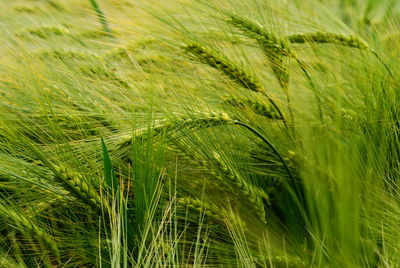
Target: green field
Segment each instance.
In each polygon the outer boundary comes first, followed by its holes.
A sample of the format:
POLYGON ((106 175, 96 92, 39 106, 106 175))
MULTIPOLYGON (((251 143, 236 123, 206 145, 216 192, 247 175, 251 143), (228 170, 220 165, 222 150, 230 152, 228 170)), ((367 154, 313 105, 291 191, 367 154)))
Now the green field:
POLYGON ((160 267, 326 268, 400 268, 400 2, 396 0, 17 0, 0 0, 0 268, 69 267, 129 267, 146 268, 160 267))

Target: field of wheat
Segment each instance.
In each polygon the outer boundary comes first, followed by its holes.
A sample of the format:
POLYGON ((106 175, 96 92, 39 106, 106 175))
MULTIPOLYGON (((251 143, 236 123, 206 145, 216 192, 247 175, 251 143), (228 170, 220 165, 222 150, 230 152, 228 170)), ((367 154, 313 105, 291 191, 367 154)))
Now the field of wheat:
POLYGON ((280 268, 393 268, 400 266, 400 0, 0 0, 0 267, 13 268, 56 267, 171 268, 207 267, 280 268))

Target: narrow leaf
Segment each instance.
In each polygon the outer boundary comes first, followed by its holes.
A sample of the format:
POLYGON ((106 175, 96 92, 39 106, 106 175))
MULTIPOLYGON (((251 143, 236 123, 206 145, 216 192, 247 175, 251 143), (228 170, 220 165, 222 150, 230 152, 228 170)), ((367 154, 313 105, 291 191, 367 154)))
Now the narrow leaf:
POLYGON ((112 164, 107 147, 102 137, 101 139, 103 154, 103 155, 104 176, 107 188, 113 190, 114 194, 117 193, 117 192, 119 188, 119 184, 113 169, 112 164))

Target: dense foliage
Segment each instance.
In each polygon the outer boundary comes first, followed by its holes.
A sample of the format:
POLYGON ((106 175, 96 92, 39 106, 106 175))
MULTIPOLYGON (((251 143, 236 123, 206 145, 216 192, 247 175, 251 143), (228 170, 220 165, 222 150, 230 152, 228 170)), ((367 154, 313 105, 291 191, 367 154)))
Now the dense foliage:
POLYGON ((0 58, 0 267, 400 267, 400 78, 400 3, 395 0, 250 0, 214 1, 40 0, 0 1, 1 41, 0 58))

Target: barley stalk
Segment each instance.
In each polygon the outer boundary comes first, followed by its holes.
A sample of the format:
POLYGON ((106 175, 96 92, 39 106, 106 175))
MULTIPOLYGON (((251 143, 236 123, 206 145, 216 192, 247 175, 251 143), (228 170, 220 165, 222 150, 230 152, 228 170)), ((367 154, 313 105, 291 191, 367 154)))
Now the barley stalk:
MULTIPOLYGON (((265 212, 262 197, 269 204, 269 198, 266 193, 245 181, 244 179, 238 176, 228 168, 222 164, 219 159, 217 166, 220 171, 219 173, 209 166, 206 161, 198 161, 192 156, 177 146, 171 146, 175 151, 182 152, 186 159, 197 163, 199 167, 206 168, 216 178, 224 183, 226 183, 236 191, 240 191, 243 195, 247 197, 248 201, 253 204, 261 220, 265 221, 265 212)), ((178 127, 179 129, 185 127, 192 128, 200 128, 231 124, 235 122, 225 114, 218 114, 212 113, 200 118, 189 118, 177 121, 161 124, 152 129, 154 135, 164 132, 172 131, 178 127)), ((119 147, 125 147, 130 145, 133 139, 137 139, 143 137, 148 131, 147 127, 146 129, 140 129, 138 135, 123 137, 119 142, 119 147)), ((219 158, 216 154, 215 158, 219 158)))
POLYGON ((298 182, 293 175, 288 165, 282 156, 273 144, 265 137, 261 134, 255 129, 249 125, 237 120, 234 124, 241 126, 250 131, 264 142, 275 154, 283 165, 287 172, 290 179, 291 186, 288 182, 284 185, 290 196, 295 203, 304 219, 307 223, 309 222, 308 217, 305 211, 303 206, 304 202, 301 191, 299 187, 298 182))

